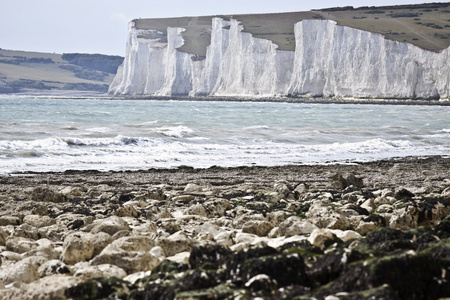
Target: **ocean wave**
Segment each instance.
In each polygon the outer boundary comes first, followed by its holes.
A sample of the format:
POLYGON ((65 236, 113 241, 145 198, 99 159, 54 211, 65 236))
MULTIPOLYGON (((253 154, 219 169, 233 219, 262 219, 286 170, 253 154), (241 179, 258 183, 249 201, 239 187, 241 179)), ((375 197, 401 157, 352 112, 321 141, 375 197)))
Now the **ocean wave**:
POLYGON ((156 133, 157 132, 166 136, 171 137, 177 138, 181 138, 185 136, 194 132, 195 131, 190 128, 189 127, 180 125, 181 126, 167 127, 163 127, 156 129, 156 133))

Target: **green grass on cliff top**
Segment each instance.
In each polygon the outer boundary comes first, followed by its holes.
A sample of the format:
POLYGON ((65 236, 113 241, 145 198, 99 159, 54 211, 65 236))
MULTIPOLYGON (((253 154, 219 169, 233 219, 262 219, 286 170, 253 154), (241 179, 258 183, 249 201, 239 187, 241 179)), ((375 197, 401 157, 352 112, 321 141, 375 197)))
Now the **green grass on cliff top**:
POLYGON ((279 50, 295 50, 294 24, 305 19, 326 19, 335 20, 338 24, 372 32, 382 34, 389 39, 413 44, 427 50, 438 52, 450 46, 450 3, 432 3, 428 4, 376 7, 363 7, 355 9, 351 7, 335 8, 305 12, 298 12, 267 14, 212 16, 172 18, 160 19, 142 19, 136 20, 136 27, 142 29, 154 29, 166 33, 167 27, 181 27, 187 29, 182 33, 186 43, 178 50, 205 56, 206 48, 210 43, 211 20, 215 17, 220 17, 226 19, 232 18, 241 21, 245 31, 251 33, 255 37, 267 39, 277 44, 279 50))

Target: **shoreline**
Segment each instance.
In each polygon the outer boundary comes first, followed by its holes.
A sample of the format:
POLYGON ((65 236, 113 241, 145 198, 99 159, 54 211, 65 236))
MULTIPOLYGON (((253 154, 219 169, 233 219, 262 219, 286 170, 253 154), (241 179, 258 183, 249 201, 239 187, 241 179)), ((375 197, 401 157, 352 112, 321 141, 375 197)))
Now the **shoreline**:
POLYGON ((124 100, 141 100, 184 101, 237 102, 248 102, 263 103, 267 102, 274 103, 294 103, 317 104, 361 104, 384 105, 413 105, 436 106, 450 106, 450 99, 407 99, 387 98, 383 99, 369 98, 356 98, 348 97, 342 98, 304 97, 272 96, 269 97, 235 96, 162 96, 140 95, 130 95, 116 96, 112 95, 86 91, 53 91, 50 93, 47 91, 43 92, 39 91, 31 91, 22 93, 2 94, 0 95, 7 95, 23 97, 34 97, 44 99, 50 98, 55 99, 81 99, 124 100))
POLYGON ((436 281, 420 284, 431 278, 438 278, 444 282, 450 279, 450 158, 437 156, 383 160, 356 164, 226 167, 161 169, 109 172, 74 170, 58 173, 15 174, 11 176, 0 176, 0 294, 9 300, 40 299, 98 299, 121 294, 123 299, 203 299, 222 295, 220 299, 259 297, 263 299, 291 299, 301 295, 307 299, 324 299, 330 296, 339 299, 410 299, 417 295, 436 294, 436 299, 450 293, 436 281), (431 267, 423 271, 423 262, 431 267))

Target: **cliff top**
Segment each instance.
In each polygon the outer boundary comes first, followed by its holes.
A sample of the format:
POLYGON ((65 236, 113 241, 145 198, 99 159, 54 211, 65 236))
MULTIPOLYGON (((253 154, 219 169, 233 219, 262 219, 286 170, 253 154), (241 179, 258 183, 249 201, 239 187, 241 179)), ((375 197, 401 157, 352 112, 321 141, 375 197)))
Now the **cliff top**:
POLYGON ((142 29, 153 29, 166 32, 167 27, 181 27, 187 29, 183 34, 186 43, 179 50, 203 56, 206 54, 206 48, 210 43, 211 20, 215 17, 220 17, 226 19, 234 18, 240 21, 244 27, 244 31, 251 33, 255 37, 271 40, 278 45, 280 50, 295 50, 294 24, 305 19, 325 19, 334 20, 340 25, 382 34, 388 39, 410 43, 427 50, 438 52, 450 46, 450 3, 432 3, 428 4, 357 8, 349 7, 340 7, 304 12, 296 12, 265 14, 233 15, 226 15, 191 17, 155 19, 143 19, 135 20, 136 27, 142 29))

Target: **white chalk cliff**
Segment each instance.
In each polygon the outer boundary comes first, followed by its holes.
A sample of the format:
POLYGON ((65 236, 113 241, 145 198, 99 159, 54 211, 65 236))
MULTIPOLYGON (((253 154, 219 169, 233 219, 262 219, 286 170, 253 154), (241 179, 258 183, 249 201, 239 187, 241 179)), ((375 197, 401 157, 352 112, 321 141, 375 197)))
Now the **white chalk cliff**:
POLYGON ((176 50, 184 44, 182 36, 183 28, 168 28, 166 33, 151 30, 137 29, 131 21, 126 56, 108 92, 117 95, 123 94, 168 96, 172 95, 247 96, 299 95, 334 97, 348 96, 361 97, 410 98, 438 98, 445 99, 450 97, 450 47, 438 53, 425 50, 411 44, 385 39, 382 35, 338 25, 332 20, 303 20, 295 25, 296 51, 280 51, 272 41, 253 37, 250 33, 243 32, 243 26, 236 20, 227 21, 220 18, 212 19, 211 42, 207 49, 205 58, 176 50))

